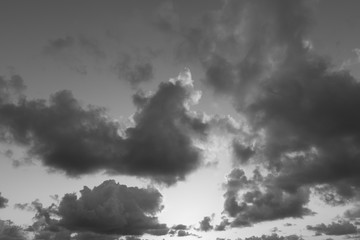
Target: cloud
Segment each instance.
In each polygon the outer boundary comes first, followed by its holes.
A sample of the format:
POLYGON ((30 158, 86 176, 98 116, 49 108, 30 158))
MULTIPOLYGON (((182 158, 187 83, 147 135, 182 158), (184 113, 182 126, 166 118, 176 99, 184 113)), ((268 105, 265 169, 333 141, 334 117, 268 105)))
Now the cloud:
MULTIPOLYGON (((123 136, 119 134, 120 126, 106 116, 106 109, 93 106, 83 107, 70 91, 61 91, 52 95, 48 101, 41 99, 30 100, 23 98, 12 101, 4 100, 4 104, 0 104, 0 131, 4 141, 12 142, 28 148, 28 156, 41 160, 43 164, 53 171, 61 170, 69 176, 74 177, 103 170, 112 174, 123 174, 149 178, 157 182, 169 185, 184 180, 186 176, 201 165, 201 150, 193 145, 193 138, 206 138, 207 133, 210 125, 188 109, 199 95, 193 88, 190 71, 188 69, 177 78, 165 83, 161 83, 158 90, 154 94, 146 95, 139 92, 134 95, 134 102, 137 108, 134 118, 134 126, 125 128, 123 136)), ((0 95, 1 99, 8 99, 7 95, 0 95)), ((5 83, 10 84, 11 80, 5 83)))
POLYGON ((339 223, 334 222, 328 225, 323 224, 319 224, 315 226, 312 226, 308 225, 307 228, 309 230, 314 231, 318 234, 333 235, 344 235, 358 233, 358 230, 356 226, 351 223, 347 221, 343 221, 341 222, 337 222, 339 223))
POLYGON ((173 226, 172 229, 177 230, 186 230, 189 228, 185 225, 183 224, 180 224, 173 226))
POLYGON ((231 225, 230 224, 229 219, 225 218, 220 222, 220 224, 215 226, 214 230, 217 231, 225 231, 227 226, 231 225))
POLYGON ((44 207, 37 199, 29 204, 17 204, 16 206, 21 209, 35 212, 34 223, 28 227, 26 231, 32 232, 36 239, 75 239, 79 240, 84 239, 118 239, 120 236, 149 234, 158 236, 167 234, 169 230, 165 224, 160 224, 156 216, 163 208, 162 201, 162 196, 158 190, 150 187, 146 188, 128 187, 115 182, 114 180, 107 180, 92 189, 85 186, 80 192, 79 198, 76 193, 69 193, 64 195, 58 205, 52 204, 48 207, 44 207))
POLYGON ((66 36, 53 39, 49 40, 43 48, 43 54, 52 58, 56 61, 66 66, 71 70, 83 75, 87 74, 90 67, 97 68, 99 67, 99 62, 107 58, 107 56, 105 52, 102 48, 99 42, 95 39, 83 36, 66 36))
POLYGON ((59 205, 58 213, 61 218, 58 224, 70 230, 83 232, 86 231, 102 234, 137 235, 141 235, 155 229, 162 229, 166 228, 163 224, 159 224, 155 215, 164 208, 161 204, 161 194, 155 189, 150 188, 142 189, 121 185, 112 180, 108 180, 91 190, 87 187, 80 191, 81 195, 79 198, 74 194, 66 194, 62 199, 59 205))
POLYGON ((7 140, 25 146, 29 146, 28 154, 33 157, 40 158, 45 165, 53 169, 58 169, 63 170, 70 176, 76 176, 87 173, 95 172, 109 164, 113 160, 111 155, 115 150, 117 143, 122 140, 116 135, 117 126, 105 118, 104 113, 104 109, 93 107, 83 108, 78 101, 69 91, 61 91, 51 96, 48 103, 44 100, 22 100, 17 103, 4 104, 0 106, 0 113, 1 117, 0 124, 2 132, 8 136, 7 140))
POLYGON ((179 180, 184 180, 186 175, 200 166, 201 161, 200 151, 192 143, 192 137, 205 137, 208 126, 201 119, 191 115, 188 109, 188 105, 191 104, 194 94, 190 72, 187 69, 186 72, 179 75, 178 79, 173 80, 167 83, 161 83, 158 90, 154 95, 146 96, 140 93, 136 95, 138 110, 134 117, 135 123, 135 127, 126 129, 127 138, 125 144, 127 151, 123 158, 124 165, 127 167, 128 172, 138 175, 147 176, 151 177, 155 172, 159 176, 154 176, 153 179, 159 182, 163 182, 169 185, 174 183, 179 180))
POLYGON ((8 220, 7 221, 1 220, 0 221, 0 239, 7 240, 25 240, 27 239, 26 234, 23 229, 19 226, 16 225, 12 222, 8 220))
POLYGON ((118 61, 113 67, 117 74, 120 80, 123 80, 131 84, 133 88, 137 87, 139 84, 153 80, 154 76, 154 69, 152 63, 147 57, 133 56, 125 53, 120 56, 118 61))
MULTIPOLYGON (((226 1, 221 10, 205 15, 199 27, 193 27, 183 32, 184 41, 179 47, 179 54, 197 58, 202 64, 206 75, 204 82, 218 94, 231 96, 236 110, 245 117, 252 131, 259 133, 256 144, 250 147, 234 144, 234 150, 245 163, 251 155, 256 163, 261 164, 273 173, 273 186, 267 189, 275 192, 262 194, 260 198, 282 199, 287 202, 284 197, 290 195, 290 199, 303 199, 298 203, 305 204, 308 200, 306 187, 327 186, 332 189, 333 195, 324 196, 325 201, 332 204, 341 204, 349 200, 356 200, 360 192, 359 177, 360 170, 359 157, 360 137, 359 131, 360 83, 346 71, 336 71, 326 59, 314 53, 308 43, 308 32, 312 25, 311 5, 310 1, 284 0, 268 1, 264 0, 246 1, 226 1)), ((295 216, 302 216, 304 212, 300 210, 295 216)), ((320 191, 321 195, 326 195, 326 191, 320 191)))
POLYGON ((345 211, 344 216, 344 217, 352 219, 360 218, 360 206, 358 203, 355 207, 349 210, 345 211))
POLYGON ((54 54, 65 49, 72 47, 75 45, 75 40, 74 38, 70 36, 65 36, 67 37, 54 39, 49 40, 48 45, 47 44, 44 48, 44 53, 49 54, 54 54))
POLYGON ((7 206, 8 200, 8 199, 2 196, 1 195, 1 191, 0 193, 0 209, 3 208, 5 208, 7 206))
POLYGON ((204 217, 203 220, 202 220, 198 223, 200 223, 200 231, 208 231, 213 229, 213 226, 211 224, 211 218, 209 217, 204 217))
POLYGON ((74 36, 66 36, 55 39, 48 40, 47 46, 46 44, 43 49, 44 54, 55 56, 55 55, 62 54, 65 52, 70 53, 70 51, 74 51, 76 49, 97 59, 103 58, 107 57, 105 53, 101 48, 99 44, 96 40, 88 38, 84 36, 72 37, 74 36))
POLYGON ((274 180, 274 176, 270 175, 264 178, 259 174, 258 170, 255 170, 253 178, 249 179, 246 176, 243 170, 236 168, 228 175, 227 183, 224 186, 226 190, 225 196, 224 211, 227 214, 233 219, 229 225, 233 227, 245 226, 249 226, 255 223, 266 221, 289 218, 301 218, 304 216, 313 214, 314 213, 305 207, 309 201, 310 191, 308 188, 300 188, 296 191, 291 193, 285 191, 278 186, 274 180))
MULTIPOLYGON (((70 232, 65 230, 56 232, 47 230, 40 230, 34 234, 34 240, 73 240, 78 239, 77 237, 73 238, 72 239, 71 234, 70 232)), ((99 238, 97 239, 101 240, 103 239, 99 238)), ((104 238, 104 239, 108 240, 105 238, 104 238)), ((90 237, 89 239, 91 239, 90 237)))
POLYGON ((7 78, 3 76, 0 76, 0 104, 5 104, 10 102, 14 100, 15 99, 21 98, 23 97, 23 93, 26 88, 24 84, 23 78, 19 75, 15 74, 7 78))
POLYGON ((302 240, 304 239, 300 236, 296 235, 282 236, 280 236, 276 234, 271 234, 273 235, 263 235, 260 237, 253 236, 248 238, 243 239, 245 240, 302 240))
POLYGON ((248 162, 251 157, 255 154, 255 152, 250 146, 246 146, 241 143, 240 143, 235 140, 233 142, 233 148, 236 159, 242 163, 243 164, 248 162))
POLYGON ((184 230, 180 230, 177 232, 177 236, 180 237, 182 237, 192 235, 190 233, 184 230))

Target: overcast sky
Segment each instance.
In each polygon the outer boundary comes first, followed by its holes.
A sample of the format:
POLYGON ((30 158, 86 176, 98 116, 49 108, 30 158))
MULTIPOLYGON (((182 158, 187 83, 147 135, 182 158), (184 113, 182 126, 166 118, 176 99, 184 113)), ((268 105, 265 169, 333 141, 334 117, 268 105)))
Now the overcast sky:
POLYGON ((356 0, 200 0, 44 1, 9 1, 2 1, 0 14, 0 239, 74 240, 207 239, 262 240, 339 239, 360 238, 360 2, 356 0))

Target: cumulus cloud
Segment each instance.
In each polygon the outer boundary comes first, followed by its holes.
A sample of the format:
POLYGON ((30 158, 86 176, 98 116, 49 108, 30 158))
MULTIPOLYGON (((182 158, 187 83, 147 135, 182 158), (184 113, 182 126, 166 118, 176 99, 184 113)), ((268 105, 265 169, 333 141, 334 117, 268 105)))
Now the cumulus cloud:
POLYGON ((107 180, 92 189, 85 186, 80 192, 80 197, 75 193, 69 193, 64 195, 59 204, 52 204, 48 207, 44 207, 43 204, 36 200, 29 204, 18 204, 15 206, 21 209, 35 212, 34 223, 23 231, 32 232, 36 239, 105 239, 117 239, 121 236, 137 236, 145 234, 145 233, 158 236, 167 234, 169 230, 165 224, 160 224, 156 216, 163 208, 162 201, 162 196, 157 189, 150 187, 146 188, 128 187, 115 182, 114 180, 107 180))
POLYGON ((243 170, 236 168, 228 175, 227 183, 224 186, 226 190, 225 197, 224 212, 234 219, 228 224, 233 227, 244 226, 248 226, 258 222, 289 218, 301 218, 304 216, 313 214, 314 213, 305 206, 309 203, 310 191, 308 188, 300 188, 296 191, 290 193, 285 191, 278 186, 274 180, 274 176, 270 174, 263 178, 256 169, 253 178, 249 179, 246 176, 243 170))
POLYGON ((190 114, 188 107, 189 102, 191 102, 194 92, 191 83, 191 76, 189 70, 185 70, 187 74, 181 73, 178 78, 166 83, 161 83, 158 90, 154 95, 148 96, 139 93, 135 95, 138 109, 134 117, 136 125, 132 128, 128 128, 126 131, 127 138, 125 144, 127 151, 123 157, 124 163, 127 167, 128 172, 144 176, 150 176, 156 172, 158 176, 152 177, 157 181, 171 184, 179 180, 184 180, 186 174, 194 170, 200 166, 200 151, 193 145, 191 136, 205 136, 208 125, 199 118, 190 114), (189 77, 184 79, 184 74, 189 77))
POLYGON ((8 200, 8 199, 2 196, 0 191, 0 209, 3 208, 5 208, 7 206, 8 200))
POLYGON ((94 172, 113 161, 112 156, 117 144, 121 139, 116 135, 117 127, 114 123, 108 121, 104 115, 104 109, 93 107, 83 108, 78 101, 69 91, 61 91, 51 96, 48 103, 44 100, 22 100, 16 103, 4 104, 0 106, 0 126, 2 133, 8 137, 7 141, 11 141, 18 144, 30 147, 28 151, 29 155, 41 159, 45 165, 55 169, 59 169, 63 170, 70 176, 76 176, 81 174, 94 172))
MULTIPOLYGON (((165 83, 161 83, 158 90, 149 96, 139 92, 134 95, 134 102, 137 108, 134 118, 134 126, 126 128, 123 136, 119 135, 119 125, 106 116, 106 109, 93 106, 83 107, 70 91, 61 91, 52 95, 48 101, 40 99, 30 100, 23 97, 11 102, 6 94, 1 94, 0 98, 4 100, 0 107, 0 132, 4 140, 28 147, 29 156, 39 159, 52 170, 61 170, 69 176, 77 176, 104 170, 112 174, 124 174, 150 178, 155 181, 169 185, 173 184, 180 180, 184 180, 185 176, 201 165, 201 151, 193 145, 192 137, 205 138, 210 125, 188 109, 198 94, 193 88, 190 71, 188 69, 177 78, 165 83)), ((12 80, 5 81, 4 90, 12 86, 12 80)))
POLYGON ((317 233, 315 234, 335 235, 343 235, 359 233, 357 227, 353 224, 347 221, 343 221, 341 222, 334 222, 328 225, 323 224, 319 224, 315 226, 312 226, 308 225, 307 228, 309 230, 314 231, 317 233))
POLYGON ((91 189, 87 187, 80 191, 81 195, 79 198, 74 194, 66 194, 62 199, 59 205, 58 214, 61 218, 58 224, 70 230, 83 232, 86 231, 103 234, 136 235, 141 235, 152 230, 163 229, 167 227, 163 224, 159 224, 155 215, 164 208, 161 204, 161 194, 155 189, 149 188, 145 189, 141 189, 134 187, 129 187, 115 183, 112 179, 104 182, 100 185, 91 189))
POLYGON ((200 226, 200 231, 208 231, 213 229, 213 225, 212 227, 211 222, 212 219, 209 217, 207 216, 203 218, 204 219, 199 222, 200 226))

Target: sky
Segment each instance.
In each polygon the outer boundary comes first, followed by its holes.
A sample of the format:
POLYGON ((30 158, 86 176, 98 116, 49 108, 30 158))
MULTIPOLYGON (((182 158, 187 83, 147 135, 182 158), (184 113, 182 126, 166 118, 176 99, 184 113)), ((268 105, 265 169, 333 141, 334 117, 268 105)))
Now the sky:
POLYGON ((99 1, 88 0, 68 1, 15 1, 5 0, 0 11, 0 240, 95 240, 186 239, 277 240, 303 240, 360 239, 360 41, 359 0, 145 0, 99 1))

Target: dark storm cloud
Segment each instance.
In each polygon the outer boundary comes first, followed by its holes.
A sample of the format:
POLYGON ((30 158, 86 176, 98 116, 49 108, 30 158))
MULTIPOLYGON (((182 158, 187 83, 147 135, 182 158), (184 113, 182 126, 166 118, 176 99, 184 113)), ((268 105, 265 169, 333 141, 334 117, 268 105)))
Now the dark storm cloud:
MULTIPOLYGON (((151 95, 147 96, 138 93, 134 95, 134 102, 138 108, 134 118, 134 126, 126 129, 122 137, 119 133, 119 125, 108 118, 105 109, 93 106, 83 107, 70 91, 60 91, 51 96, 49 101, 41 100, 28 100, 22 97, 17 101, 9 101, 6 93, 0 96, 4 100, 0 107, 0 130, 4 140, 28 147, 28 153, 31 157, 40 159, 44 165, 53 170, 61 170, 72 177, 104 170, 112 174, 124 174, 150 178, 155 181, 169 185, 173 184, 180 180, 184 180, 186 175, 195 170, 201 163, 201 151, 193 145, 192 137, 204 138, 210 125, 190 112, 189 107, 194 101, 195 92, 190 82, 190 72, 184 72, 178 79, 160 84, 158 91, 151 95)), ((5 85, 4 92, 9 85, 5 85)))
POLYGON ((278 187, 272 175, 259 178, 257 169, 254 172, 254 177, 250 179, 246 178, 244 171, 239 169, 233 169, 231 173, 228 176, 227 182, 224 186, 227 190, 225 194, 224 212, 234 219, 229 223, 232 227, 247 226, 260 222, 288 218, 301 218, 304 216, 313 214, 309 209, 305 207, 309 201, 310 193, 309 188, 300 188, 295 192, 289 193, 278 187))
POLYGON ((141 189, 134 187, 129 187, 115 183, 113 180, 109 180, 94 188, 92 190, 87 187, 80 191, 81 195, 79 198, 74 194, 66 194, 62 199, 59 206, 58 213, 61 218, 58 224, 70 230, 84 232, 88 231, 101 234, 137 235, 141 235, 152 230, 164 229, 166 226, 159 223, 155 215, 164 208, 161 204, 161 194, 155 189, 141 189))
POLYGON ((5 208, 7 206, 8 200, 8 199, 2 196, 0 191, 0 209, 3 208, 5 208))
POLYGON ((207 216, 203 218, 204 219, 199 222, 200 226, 199 230, 202 231, 208 231, 213 229, 213 225, 212 227, 211 222, 212 219, 209 217, 207 216))
POLYGON ((122 54, 118 61, 113 68, 116 72, 120 80, 123 80, 131 84, 132 87, 137 87, 140 83, 147 82, 153 80, 154 74, 154 69, 152 64, 150 60, 146 57, 133 56, 125 53, 126 54, 122 54))
POLYGON ((358 230, 356 226, 351 223, 347 221, 342 221, 344 222, 334 222, 328 225, 323 224, 319 224, 315 226, 312 226, 308 225, 307 228, 309 230, 314 231, 318 234, 333 235, 342 235, 353 234, 358 233, 358 230))

